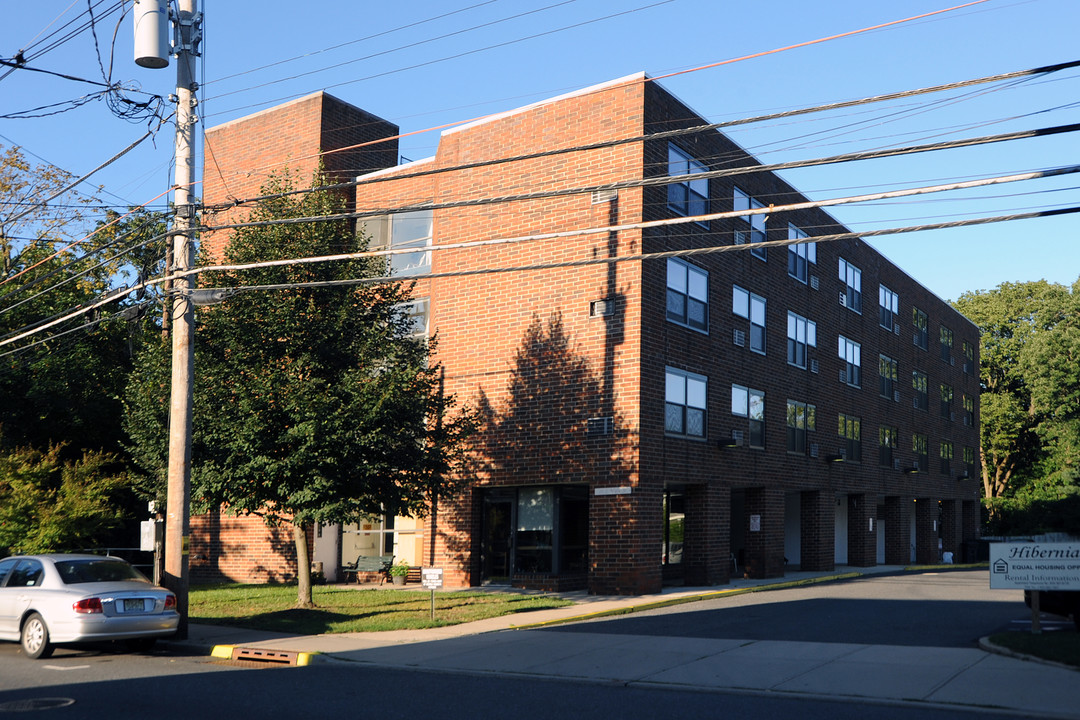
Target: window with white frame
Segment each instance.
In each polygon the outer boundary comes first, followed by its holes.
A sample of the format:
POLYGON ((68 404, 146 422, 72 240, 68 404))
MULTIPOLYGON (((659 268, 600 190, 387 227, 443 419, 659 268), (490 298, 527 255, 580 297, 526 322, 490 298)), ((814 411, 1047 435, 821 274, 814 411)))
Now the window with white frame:
POLYGON ((742 385, 732 384, 732 415, 747 418, 748 422, 749 446, 755 448, 765 448, 764 421, 765 391, 751 389, 742 385))
POLYGON ((787 403, 787 451, 793 453, 808 454, 808 444, 807 439, 808 433, 816 430, 816 409, 814 405, 789 399, 787 403))
POLYGON ((841 413, 839 415, 838 434, 844 443, 844 460, 850 462, 861 462, 861 418, 841 413))
POLYGON ((787 321, 787 363, 803 369, 807 368, 808 356, 808 348, 816 346, 816 324, 804 317, 793 312, 789 311, 787 321))
MULTIPOLYGON (((681 182, 668 183, 668 206, 679 215, 690 216, 702 215, 708 213, 708 200, 709 194, 707 178, 681 180, 681 182)), ((687 176, 707 172, 707 167, 694 159, 687 153, 672 143, 668 145, 668 176, 673 177, 687 176)))
POLYGON ((879 355, 879 395, 893 400, 898 378, 898 364, 896 360, 884 355, 879 355))
POLYGON ((913 342, 916 346, 924 350, 928 350, 928 318, 926 313, 916 307, 913 307, 913 325, 914 329, 913 342))
POLYGON ((915 465, 920 472, 928 472, 928 446, 927 435, 920 433, 914 433, 912 437, 912 448, 916 458, 915 465))
POLYGON ((708 275, 706 271, 677 258, 668 258, 667 263, 667 320, 705 332, 708 332, 708 275))
MULTIPOLYGON (((746 223, 746 229, 739 229, 735 231, 735 244, 752 244, 761 243, 766 240, 766 227, 765 214, 741 215, 741 220, 746 223)), ((765 208, 764 204, 735 187, 733 191, 733 210, 738 211, 745 211, 765 208)), ((766 248, 751 248, 751 254, 763 260, 767 260, 766 248)))
POLYGON ((844 287, 841 291, 842 304, 846 307, 861 314, 861 270, 848 262, 843 258, 839 258, 839 278, 844 287))
MULTIPOLYGON (((803 283, 808 282, 809 264, 816 264, 816 244, 812 242, 805 242, 788 245, 788 274, 803 283)), ((788 230, 788 240, 800 240, 808 237, 807 233, 789 223, 788 230)))
POLYGON ((843 336, 838 337, 838 354, 840 359, 844 361, 845 366, 841 373, 841 380, 852 387, 861 387, 861 345, 843 336))
POLYGON ((429 301, 426 297, 397 305, 401 313, 406 317, 409 324, 409 330, 408 337, 425 343, 429 336, 429 301))
POLYGON ((701 375, 669 367, 666 370, 665 401, 665 431, 669 434, 704 439, 706 432, 707 377, 701 375))
POLYGON ((893 331, 896 326, 896 321, 899 311, 899 295, 883 285, 879 285, 879 324, 884 328, 888 330, 893 331))
POLYGON ((947 475, 951 475, 951 462, 953 458, 954 449, 952 441, 942 440, 939 445, 940 465, 939 469, 941 474, 947 475))
POLYGON ((912 374, 912 385, 914 393, 913 406, 916 409, 928 411, 928 377, 925 373, 915 370, 912 374))
POLYGON ((752 293, 738 286, 733 286, 733 301, 732 310, 734 314, 749 320, 750 349, 761 354, 766 354, 766 300, 762 297, 752 293))
POLYGON ((417 275, 429 273, 431 268, 431 252, 433 215, 432 210, 419 210, 365 219, 358 223, 358 229, 368 237, 371 250, 414 251, 394 253, 387 256, 390 273, 399 276, 417 275))

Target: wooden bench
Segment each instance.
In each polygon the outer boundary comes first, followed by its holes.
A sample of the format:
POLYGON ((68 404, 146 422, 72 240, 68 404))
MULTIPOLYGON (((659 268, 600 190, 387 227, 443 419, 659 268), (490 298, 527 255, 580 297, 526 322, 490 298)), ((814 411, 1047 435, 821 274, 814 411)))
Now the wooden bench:
POLYGON ((383 582, 393 559, 392 554, 382 556, 359 556, 354 563, 342 566, 343 578, 346 583, 360 580, 361 574, 380 573, 379 582, 383 582))

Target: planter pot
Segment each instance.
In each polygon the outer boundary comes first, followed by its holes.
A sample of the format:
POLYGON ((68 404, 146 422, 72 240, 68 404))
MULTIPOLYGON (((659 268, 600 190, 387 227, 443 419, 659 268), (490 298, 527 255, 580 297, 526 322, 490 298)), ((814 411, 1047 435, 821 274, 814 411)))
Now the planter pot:
POLYGON ((406 577, 404 576, 396 575, 392 577, 392 581, 394 585, 401 586, 405 585, 406 577))

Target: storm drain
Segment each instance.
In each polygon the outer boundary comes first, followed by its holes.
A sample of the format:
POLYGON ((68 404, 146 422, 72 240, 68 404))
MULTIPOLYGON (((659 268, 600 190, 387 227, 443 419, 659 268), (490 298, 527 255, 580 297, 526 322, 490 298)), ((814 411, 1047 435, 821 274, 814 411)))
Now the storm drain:
POLYGON ((305 666, 313 663, 313 654, 299 651, 275 650, 262 648, 229 646, 216 646, 211 654, 216 658, 237 661, 252 662, 271 665, 305 666))

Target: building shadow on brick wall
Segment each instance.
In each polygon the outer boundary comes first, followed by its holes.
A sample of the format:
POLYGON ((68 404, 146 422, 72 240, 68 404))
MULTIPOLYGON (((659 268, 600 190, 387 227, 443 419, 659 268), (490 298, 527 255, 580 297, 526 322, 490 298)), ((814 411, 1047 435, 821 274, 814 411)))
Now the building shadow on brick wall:
POLYGON ((471 532, 448 538, 448 549, 462 562, 470 556, 473 578, 480 577, 482 494, 494 487, 572 485, 582 488, 627 474, 630 466, 626 454, 633 449, 635 442, 615 408, 611 384, 612 351, 616 341, 608 331, 603 351, 589 356, 575 344, 559 312, 544 319, 534 315, 514 356, 504 396, 494 399, 482 390, 476 402, 482 424, 472 443, 475 478, 471 503, 473 517, 458 519, 471 527, 471 532), (603 368, 596 367, 603 356, 603 368))
POLYGON ((268 527, 262 518, 254 515, 237 517, 223 512, 211 512, 191 517, 191 540, 190 573, 193 582, 202 583, 229 582, 252 583, 281 583, 294 581, 297 577, 295 545, 290 525, 284 523, 268 527))

